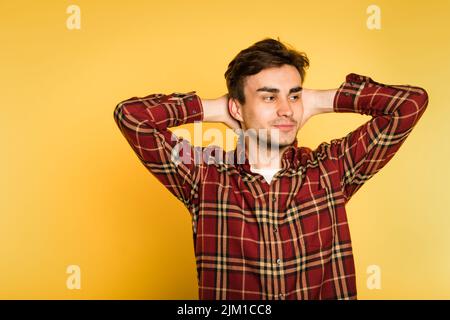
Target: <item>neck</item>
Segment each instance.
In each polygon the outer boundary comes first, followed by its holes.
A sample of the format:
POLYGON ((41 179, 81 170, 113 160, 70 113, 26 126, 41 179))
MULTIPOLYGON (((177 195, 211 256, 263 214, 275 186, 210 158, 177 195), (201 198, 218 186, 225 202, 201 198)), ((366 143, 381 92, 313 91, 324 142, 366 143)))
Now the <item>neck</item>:
POLYGON ((273 147, 269 146, 259 146, 258 143, 253 140, 252 141, 250 137, 246 137, 245 146, 245 151, 250 164, 253 168, 260 169, 278 169, 282 167, 281 162, 281 156, 283 153, 289 146, 277 146, 279 145, 273 147))

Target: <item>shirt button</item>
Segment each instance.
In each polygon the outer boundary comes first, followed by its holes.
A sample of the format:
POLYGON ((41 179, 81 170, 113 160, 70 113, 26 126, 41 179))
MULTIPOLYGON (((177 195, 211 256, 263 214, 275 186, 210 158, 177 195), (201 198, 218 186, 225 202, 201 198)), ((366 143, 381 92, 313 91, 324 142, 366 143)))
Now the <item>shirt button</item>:
POLYGON ((281 260, 279 257, 276 261, 279 266, 281 264, 281 260))
POLYGON ((279 296, 280 299, 283 299, 285 295, 283 294, 285 293, 280 293, 279 296))
POLYGON ((276 196, 273 196, 272 199, 273 202, 277 201, 276 200, 276 196))
POLYGON ((349 96, 351 94, 347 92, 344 93, 345 96, 349 96))
POLYGON ((277 227, 274 227, 273 232, 276 233, 277 233, 278 229, 277 231, 277 227))

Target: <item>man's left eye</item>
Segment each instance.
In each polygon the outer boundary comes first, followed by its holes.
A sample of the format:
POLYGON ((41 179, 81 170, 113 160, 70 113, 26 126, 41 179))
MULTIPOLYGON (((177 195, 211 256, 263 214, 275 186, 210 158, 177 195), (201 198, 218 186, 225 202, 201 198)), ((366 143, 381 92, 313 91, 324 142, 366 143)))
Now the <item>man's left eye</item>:
POLYGON ((300 97, 298 96, 293 96, 290 98, 294 98, 298 99, 300 97))

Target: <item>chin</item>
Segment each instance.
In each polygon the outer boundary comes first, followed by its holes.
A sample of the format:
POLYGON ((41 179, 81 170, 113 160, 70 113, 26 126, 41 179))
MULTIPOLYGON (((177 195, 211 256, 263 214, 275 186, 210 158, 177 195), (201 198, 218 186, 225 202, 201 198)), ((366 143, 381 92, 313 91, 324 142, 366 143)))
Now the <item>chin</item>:
POLYGON ((291 134, 287 134, 283 136, 280 136, 279 139, 279 145, 283 145, 284 146, 292 144, 294 142, 296 135, 291 134))
POLYGON ((279 147, 285 147, 290 145, 294 142, 292 141, 292 142, 281 143, 280 142, 279 147))
MULTIPOLYGON (((285 147, 291 145, 294 141, 296 139, 280 139, 282 140, 278 143, 274 143, 274 145, 277 145, 279 147, 285 147)), ((272 144, 272 141, 271 142, 272 144)))

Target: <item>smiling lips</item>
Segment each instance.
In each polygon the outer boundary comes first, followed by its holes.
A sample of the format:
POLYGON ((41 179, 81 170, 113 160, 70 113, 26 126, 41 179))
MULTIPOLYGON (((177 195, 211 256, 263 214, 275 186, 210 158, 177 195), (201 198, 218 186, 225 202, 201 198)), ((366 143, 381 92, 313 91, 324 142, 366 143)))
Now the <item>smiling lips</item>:
POLYGON ((287 124, 281 124, 275 125, 273 126, 277 128, 281 131, 288 131, 292 130, 295 126, 295 124, 291 123, 287 124))

